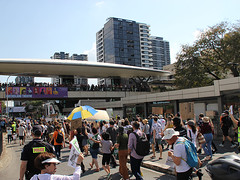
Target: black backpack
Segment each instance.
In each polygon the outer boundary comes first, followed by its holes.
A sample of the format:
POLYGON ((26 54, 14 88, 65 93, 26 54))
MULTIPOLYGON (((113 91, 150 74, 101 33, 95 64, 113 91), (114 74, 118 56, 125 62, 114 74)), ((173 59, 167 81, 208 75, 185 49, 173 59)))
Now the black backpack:
POLYGON ((224 125, 225 126, 229 128, 233 125, 231 118, 229 116, 225 116, 225 118, 224 116, 222 120, 224 125))
POLYGON ((142 133, 142 136, 140 136, 135 132, 132 133, 135 134, 137 140, 136 147, 137 148, 134 148, 136 152, 139 156, 145 156, 149 154, 150 150, 150 143, 149 143, 146 135, 144 134, 146 133, 142 133))
POLYGON ((62 143, 63 141, 63 133, 60 131, 58 131, 58 134, 56 140, 57 143, 62 143))

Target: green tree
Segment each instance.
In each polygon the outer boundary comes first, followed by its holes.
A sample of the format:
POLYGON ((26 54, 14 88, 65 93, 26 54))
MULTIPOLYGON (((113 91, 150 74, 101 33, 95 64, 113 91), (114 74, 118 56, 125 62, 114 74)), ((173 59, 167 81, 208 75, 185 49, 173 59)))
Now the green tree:
POLYGON ((37 101, 27 101, 26 104, 25 109, 26 113, 32 114, 33 117, 38 118, 39 118, 41 114, 42 114, 44 110, 42 104, 43 106, 43 101, 39 100, 37 101))
POLYGON ((221 23, 211 27, 206 31, 202 33, 198 40, 191 46, 189 45, 183 45, 181 52, 177 55, 176 72, 175 76, 176 80, 175 82, 177 87, 182 89, 183 88, 201 87, 202 86, 212 85, 214 80, 218 80, 226 77, 230 73, 235 77, 239 76, 240 50, 240 28, 239 24, 231 25, 225 21, 221 23))

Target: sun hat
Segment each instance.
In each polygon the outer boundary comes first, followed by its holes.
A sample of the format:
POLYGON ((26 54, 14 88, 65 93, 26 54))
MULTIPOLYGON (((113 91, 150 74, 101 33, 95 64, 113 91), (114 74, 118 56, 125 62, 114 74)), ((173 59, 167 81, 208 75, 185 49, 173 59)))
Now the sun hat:
POLYGON ((143 121, 144 124, 147 124, 148 122, 147 118, 146 120, 145 118, 143 121))
POLYGON ((203 122, 205 123, 209 123, 210 122, 210 118, 205 116, 205 117, 202 118, 203 122))
POLYGON ((165 130, 164 133, 164 137, 162 138, 163 140, 167 139, 167 140, 172 138, 174 136, 178 136, 179 134, 179 132, 174 130, 173 128, 169 128, 165 130))
POLYGON ((160 118, 158 119, 163 119, 163 116, 161 115, 157 116, 160 118))
POLYGON ((43 161, 42 160, 42 164, 47 163, 55 163, 59 164, 61 162, 55 158, 49 158, 51 159, 47 159, 43 161))

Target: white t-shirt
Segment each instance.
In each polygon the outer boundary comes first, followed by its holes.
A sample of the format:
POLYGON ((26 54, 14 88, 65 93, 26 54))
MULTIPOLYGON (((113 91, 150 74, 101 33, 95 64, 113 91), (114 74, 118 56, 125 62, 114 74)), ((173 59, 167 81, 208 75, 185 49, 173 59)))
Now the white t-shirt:
POLYGON ((191 141, 195 146, 196 147, 197 147, 196 142, 196 140, 198 132, 196 129, 195 135, 192 130, 193 129, 187 128, 187 138, 188 136, 191 140, 191 141), (190 134, 191 132, 191 136, 190 134))
POLYGON ((158 122, 154 122, 152 127, 152 131, 156 130, 154 131, 156 131, 156 136, 155 137, 156 139, 160 139, 162 136, 161 137, 162 128, 161 124, 157 123, 158 122))
POLYGON ((176 167, 176 172, 179 173, 188 171, 190 168, 190 166, 183 160, 187 160, 187 157, 184 143, 178 143, 176 142, 183 141, 184 141, 184 138, 183 137, 179 137, 175 143, 174 144, 174 149, 173 147, 174 152, 174 156, 182 158, 181 159, 180 165, 177 166, 175 163, 176 167))

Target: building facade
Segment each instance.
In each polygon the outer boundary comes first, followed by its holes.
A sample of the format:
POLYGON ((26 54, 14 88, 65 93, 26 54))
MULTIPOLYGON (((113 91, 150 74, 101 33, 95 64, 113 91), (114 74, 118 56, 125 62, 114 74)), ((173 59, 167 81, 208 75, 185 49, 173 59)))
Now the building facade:
MULTIPOLYGON (((88 80, 87 78, 83 78, 76 76, 61 76, 53 78, 52 79, 52 83, 57 84, 64 84, 71 85, 69 84, 82 85, 86 85, 88 84, 88 80)), ((87 61, 88 61, 88 56, 84 54, 74 54, 71 56, 69 56, 69 53, 61 52, 55 52, 53 56, 51 56, 51 59, 55 59, 70 60, 87 61)))
POLYGON ((170 63, 170 51, 169 42, 162 39, 164 38, 161 37, 151 36, 150 39, 151 43, 152 53, 151 51, 153 62, 153 67, 154 69, 163 70, 163 66, 169 65, 170 63))
MULTIPOLYGON (((157 69, 162 70, 164 65, 170 64, 170 57, 169 42, 165 41, 160 37, 150 37, 150 26, 144 23, 139 23, 135 21, 130 20, 111 17, 107 19, 107 21, 102 29, 96 33, 96 45, 97 61, 99 62, 119 64, 134 66, 157 69)), ((101 84, 105 83, 106 84, 113 83, 109 81, 101 79, 99 83, 101 84)))
POLYGON ((15 79, 15 83, 18 84, 29 84, 34 83, 34 77, 28 76, 17 76, 15 79))

